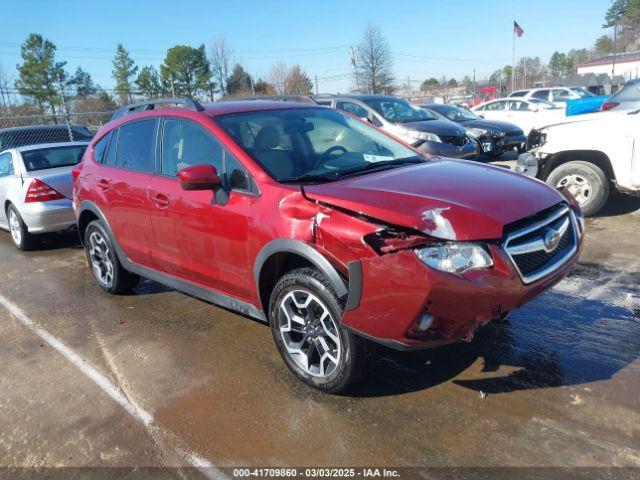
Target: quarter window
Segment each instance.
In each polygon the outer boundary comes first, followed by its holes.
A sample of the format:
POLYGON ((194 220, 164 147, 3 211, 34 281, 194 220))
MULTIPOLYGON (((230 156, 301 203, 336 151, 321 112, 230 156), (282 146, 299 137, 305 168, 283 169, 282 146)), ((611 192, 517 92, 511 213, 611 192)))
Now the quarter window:
POLYGON ((144 173, 154 173, 154 167, 155 135, 156 119, 131 122, 120 127, 117 144, 116 166, 122 168, 128 169, 144 173))
POLYGON ((219 172, 223 172, 223 148, 217 139, 195 123, 178 119, 166 119, 164 123, 162 146, 162 174, 173 177, 177 176, 178 171, 186 167, 205 164, 213 165, 219 172))
POLYGON ((9 153, 5 153, 7 154, 0 155, 0 177, 10 176, 14 174, 14 170, 13 166, 12 155, 9 153))
POLYGON ((95 161, 99 163, 104 163, 106 159, 105 151, 108 145, 109 139, 112 133, 110 132, 97 142, 94 146, 93 152, 95 161))

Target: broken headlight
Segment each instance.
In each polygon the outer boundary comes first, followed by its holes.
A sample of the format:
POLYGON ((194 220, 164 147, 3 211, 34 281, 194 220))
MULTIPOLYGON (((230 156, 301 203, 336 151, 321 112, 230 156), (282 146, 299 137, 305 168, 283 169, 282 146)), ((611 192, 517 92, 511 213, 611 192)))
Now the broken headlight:
POLYGON ((437 245, 414 249, 416 254, 424 263, 433 268, 450 273, 461 273, 473 269, 479 269, 488 268, 493 266, 493 261, 490 255, 483 245, 471 243, 446 243, 437 245))
POLYGON ((471 128, 467 129, 467 134, 472 137, 474 138, 478 138, 484 135, 488 132, 488 130, 480 128, 471 128))
POLYGON ((441 143, 442 141, 439 136, 433 133, 417 131, 413 130, 410 130, 406 133, 409 137, 417 140, 421 140, 434 142, 441 143))

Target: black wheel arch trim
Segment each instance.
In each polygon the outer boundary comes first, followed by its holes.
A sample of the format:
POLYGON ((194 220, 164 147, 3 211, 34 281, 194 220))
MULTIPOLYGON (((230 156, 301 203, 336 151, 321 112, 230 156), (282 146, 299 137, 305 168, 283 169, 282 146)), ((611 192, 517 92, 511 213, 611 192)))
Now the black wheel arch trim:
POLYGON ((124 252, 117 241, 114 235, 109 223, 97 205, 90 201, 83 201, 80 205, 78 212, 78 220, 84 211, 90 211, 97 216, 106 230, 110 240, 113 245, 120 262, 125 269, 131 272, 158 282, 185 293, 212 303, 260 320, 265 322, 266 318, 264 313, 252 304, 221 292, 190 282, 174 277, 151 268, 140 265, 131 261, 124 252))
POLYGON ((256 257, 253 270, 255 285, 260 299, 260 275, 263 267, 266 262, 272 255, 280 253, 291 253, 296 254, 306 259, 319 269, 331 282, 339 298, 341 298, 349 294, 347 287, 344 280, 330 262, 318 251, 306 243, 295 239, 275 239, 263 246, 256 257))

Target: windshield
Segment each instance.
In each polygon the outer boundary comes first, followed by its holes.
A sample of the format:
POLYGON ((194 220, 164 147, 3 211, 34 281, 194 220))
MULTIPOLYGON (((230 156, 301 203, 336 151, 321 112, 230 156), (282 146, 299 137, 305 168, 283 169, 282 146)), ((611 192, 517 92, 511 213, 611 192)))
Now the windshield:
POLYGON ((78 164, 81 160, 87 145, 75 145, 69 146, 46 148, 21 152, 24 165, 27 171, 34 171, 62 167, 72 166, 78 164))
POLYGON ((427 161, 412 150, 365 123, 333 109, 315 108, 289 108, 291 109, 257 111, 218 117, 216 121, 257 163, 275 179, 282 182, 293 181, 332 181, 347 175, 383 168, 391 168, 398 165, 427 161))
POLYGON ((573 87, 569 89, 578 94, 581 98, 585 98, 594 97, 595 95, 589 91, 582 87, 573 87))
POLYGON ((439 105, 428 107, 443 115, 448 119, 456 122, 466 120, 472 120, 481 119, 476 114, 466 109, 451 105, 439 105))
POLYGON ((428 112, 420 108, 414 106, 407 101, 400 99, 375 98, 371 99, 363 99, 363 101, 381 115, 388 121, 394 123, 407 123, 421 121, 437 120, 437 117, 433 114, 428 112))

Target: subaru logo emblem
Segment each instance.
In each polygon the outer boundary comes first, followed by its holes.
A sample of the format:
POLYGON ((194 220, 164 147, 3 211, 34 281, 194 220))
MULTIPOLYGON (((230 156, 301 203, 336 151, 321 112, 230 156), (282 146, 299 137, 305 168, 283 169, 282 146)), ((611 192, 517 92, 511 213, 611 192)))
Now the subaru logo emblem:
POLYGON ((555 250, 560 242, 561 236, 560 232, 551 228, 547 228, 543 240, 547 252, 551 252, 551 251, 555 250))

